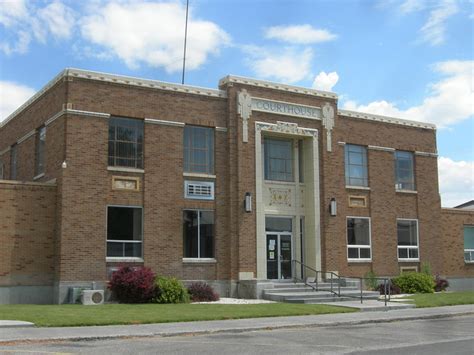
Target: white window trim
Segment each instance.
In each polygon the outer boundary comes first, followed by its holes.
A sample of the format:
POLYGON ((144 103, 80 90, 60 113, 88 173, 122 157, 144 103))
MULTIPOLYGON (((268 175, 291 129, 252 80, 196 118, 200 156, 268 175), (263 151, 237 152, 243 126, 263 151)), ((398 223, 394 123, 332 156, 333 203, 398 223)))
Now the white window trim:
POLYGON ((213 181, 201 181, 185 180, 184 185, 184 198, 186 199, 203 200, 214 200, 215 196, 215 185, 213 181), (204 186, 210 187, 210 194, 209 196, 203 195, 189 195, 188 192, 189 185, 200 185, 200 184, 204 186))
MULTIPOLYGON (((127 262, 144 262, 143 256, 144 246, 144 210, 143 206, 131 205, 106 205, 106 209, 105 238, 105 250, 106 262, 110 261, 111 262, 120 262, 118 261, 127 262), (142 213, 142 226, 141 241, 129 241, 135 243, 141 242, 141 257, 111 257, 107 256, 107 244, 109 241, 113 242, 116 240, 109 240, 108 237, 108 207, 131 208, 140 208, 142 213)), ((119 241, 116 242, 123 242, 123 240, 119 241)))
POLYGON ((183 257, 182 259, 183 263, 217 263, 217 260, 214 258, 199 258, 183 257))
POLYGON ((144 169, 132 168, 124 167, 112 166, 108 166, 107 169, 109 171, 127 172, 134 173, 141 173, 141 174, 145 173, 145 171, 144 169))
POLYGON ((372 255, 371 230, 371 217, 355 216, 346 216, 346 233, 345 237, 346 241, 346 246, 347 258, 348 262, 372 262, 372 255), (348 242, 348 235, 347 220, 350 219, 356 219, 354 218, 361 219, 367 219, 369 222, 369 245, 349 245, 348 242), (358 254, 360 257, 360 250, 361 248, 370 250, 370 258, 349 258, 349 248, 357 248, 358 250, 358 254))
POLYGON ((467 252, 472 253, 472 257, 471 260, 466 260, 464 256, 464 262, 468 264, 473 264, 474 262, 474 249, 464 249, 464 255, 467 252))
POLYGON ((420 260, 420 256, 419 229, 419 223, 418 219, 396 218, 397 224, 397 258, 399 262, 419 262, 420 260), (398 221, 416 221, 416 225, 417 233, 416 232, 417 238, 417 246, 399 246, 398 243, 398 221), (398 253, 399 249, 417 249, 418 251, 418 258, 400 258, 398 253))

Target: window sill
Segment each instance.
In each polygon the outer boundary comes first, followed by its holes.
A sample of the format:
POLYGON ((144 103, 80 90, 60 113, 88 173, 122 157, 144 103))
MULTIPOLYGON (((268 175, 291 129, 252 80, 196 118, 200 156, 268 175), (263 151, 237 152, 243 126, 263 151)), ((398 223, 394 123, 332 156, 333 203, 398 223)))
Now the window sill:
POLYGON ((33 177, 33 180, 37 180, 45 176, 45 173, 40 173, 42 174, 39 174, 33 177))
POLYGON ((293 181, 289 181, 271 180, 264 180, 264 183, 267 184, 285 185, 290 185, 295 186, 296 184, 297 183, 293 181))
POLYGON ((145 173, 145 170, 143 169, 132 168, 122 167, 108 166, 107 169, 109 171, 129 172, 132 173, 141 173, 141 174, 145 173))
POLYGON ((405 190, 401 189, 403 190, 396 189, 395 191, 398 193, 416 194, 417 194, 417 191, 415 190, 405 190))
POLYGON ((417 259, 398 259, 398 262, 401 263, 417 263, 421 260, 417 259))
POLYGON ((360 186, 346 185, 345 188, 348 189, 361 190, 365 190, 369 191, 372 189, 369 187, 360 186))
POLYGON ((348 259, 348 263, 372 263, 372 259, 348 259))
POLYGON ((467 264, 469 264, 474 265, 474 261, 466 261, 465 259, 464 263, 467 264))
POLYGON ((106 262, 128 263, 137 263, 144 262, 144 260, 143 258, 135 257, 106 257, 106 262))
POLYGON ((195 173, 184 172, 183 175, 185 177, 205 178, 208 179, 216 179, 216 175, 211 174, 195 173))
POLYGON ((182 259, 183 263, 196 264, 213 264, 217 263, 217 260, 214 258, 184 258, 182 259))

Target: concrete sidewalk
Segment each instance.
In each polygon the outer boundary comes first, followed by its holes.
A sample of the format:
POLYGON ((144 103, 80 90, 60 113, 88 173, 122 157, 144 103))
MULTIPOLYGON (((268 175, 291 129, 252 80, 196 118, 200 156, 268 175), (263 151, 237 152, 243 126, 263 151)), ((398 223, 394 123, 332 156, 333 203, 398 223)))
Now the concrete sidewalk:
POLYGON ((474 305, 462 305, 443 307, 395 310, 397 311, 381 311, 305 316, 278 317, 215 321, 183 322, 140 325, 112 326, 76 327, 44 328, 27 327, 23 328, 0 328, 0 344, 10 342, 60 340, 84 340, 107 339, 131 337, 172 336, 190 334, 202 334, 222 332, 237 332, 268 329, 304 327, 317 327, 343 325, 352 325, 412 320, 442 318, 474 314, 474 305))

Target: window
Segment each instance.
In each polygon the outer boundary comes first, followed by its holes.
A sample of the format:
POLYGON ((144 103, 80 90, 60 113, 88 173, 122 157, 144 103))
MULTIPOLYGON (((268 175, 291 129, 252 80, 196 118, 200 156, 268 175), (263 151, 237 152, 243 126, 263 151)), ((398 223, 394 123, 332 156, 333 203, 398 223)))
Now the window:
POLYGON ((464 256, 465 262, 472 263, 474 263, 474 226, 464 226, 464 256))
POLYGON ((264 170, 265 180, 284 181, 294 181, 293 172, 293 142, 290 140, 264 138, 264 170))
POLYGON ((214 258, 214 211, 192 210, 185 210, 183 218, 183 238, 184 252, 183 254, 185 258, 214 258))
POLYGON ((398 253, 398 260, 416 261, 420 260, 419 259, 418 221, 416 220, 398 219, 397 222, 398 253))
POLYGON ((36 150, 35 155, 36 153, 35 168, 35 175, 37 176, 44 173, 45 169, 45 149, 46 131, 46 127, 42 126, 44 127, 39 128, 36 138, 36 150))
POLYGON ((133 257, 138 258, 142 258, 142 233, 143 229, 142 225, 143 221, 142 207, 108 206, 107 211, 107 257, 121 257, 128 258, 133 257))
POLYGON ((185 126, 184 131, 184 171, 191 173, 214 174, 214 129, 205 127, 191 126, 185 126))
POLYGON ((299 181, 300 183, 304 183, 304 152, 303 154, 304 149, 303 140, 299 140, 298 143, 298 163, 299 181))
POLYGON ((414 172, 413 165, 413 155, 411 152, 401 151, 395 151, 395 188, 398 190, 415 190, 414 172))
POLYGON ((3 164, 0 160, 0 180, 4 179, 4 171, 3 164))
POLYGON ((17 146, 15 143, 12 147, 11 145, 10 156, 10 179, 12 180, 16 180, 17 176, 17 146))
POLYGON ((143 169, 143 134, 144 128, 142 120, 125 118, 111 117, 109 120, 109 132, 108 165, 111 166, 143 169))
POLYGON ((370 218, 358 217, 347 217, 347 248, 348 260, 371 261, 371 245, 370 218))
POLYGON ((368 187, 367 159, 367 152, 366 147, 357 145, 345 144, 345 166, 346 186, 359 186, 368 187))

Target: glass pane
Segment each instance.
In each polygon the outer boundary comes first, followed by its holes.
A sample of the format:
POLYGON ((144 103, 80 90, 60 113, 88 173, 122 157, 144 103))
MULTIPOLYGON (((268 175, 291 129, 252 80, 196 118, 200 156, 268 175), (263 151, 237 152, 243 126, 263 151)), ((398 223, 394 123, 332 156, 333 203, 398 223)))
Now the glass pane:
POLYGON ((370 250, 369 248, 361 248, 360 251, 360 258, 365 259, 370 259, 371 255, 370 250))
POLYGON ((195 172, 212 174, 214 171, 214 132, 213 128, 192 126, 185 126, 184 133, 184 168, 186 172, 195 172))
POLYGON ((348 245, 370 245, 370 240, 369 221, 368 219, 356 218, 347 218, 347 230, 348 236, 347 234, 348 245))
POLYGON ((357 259, 359 258, 358 253, 358 248, 348 248, 348 258, 353 259, 357 259))
POLYGON ((204 258, 214 258, 214 212, 210 211, 200 211, 200 253, 199 257, 204 258))
POLYGON ((183 222, 183 237, 184 257, 197 258, 198 256, 198 211, 184 211, 183 222))
POLYGON ((358 153, 353 152, 349 152, 349 164, 354 165, 362 165, 363 163, 363 158, 361 153, 357 152, 358 153))
POLYGON ((409 258, 408 257, 408 250, 405 248, 399 248, 398 251, 398 258, 403 259, 409 258))
POLYGON ((141 243, 124 243, 125 255, 123 256, 128 257, 141 257, 141 243))
POLYGON ((266 138, 264 140, 264 157, 265 179, 269 180, 286 181, 293 181, 293 142, 290 140, 282 140, 266 138))
POLYGON ((402 220, 398 220, 397 225, 398 245, 403 246, 417 246, 417 221, 402 220))
POLYGON ((277 235, 267 235, 267 279, 278 279, 278 262, 277 239, 277 235))
POLYGON ((123 243, 115 242, 107 242, 107 257, 123 257, 123 243))
POLYGON ((474 226, 464 226, 464 249, 474 249, 474 226))
POLYGON ((265 220, 265 225, 266 231, 279 232, 292 232, 292 219, 290 218, 282 218, 270 217, 266 217, 265 220))
POLYGON ((418 249, 409 249, 409 252, 410 258, 414 259, 418 259, 418 249))
POLYGON ((108 207, 107 224, 107 240, 142 240, 142 212, 141 208, 119 207, 108 207))

